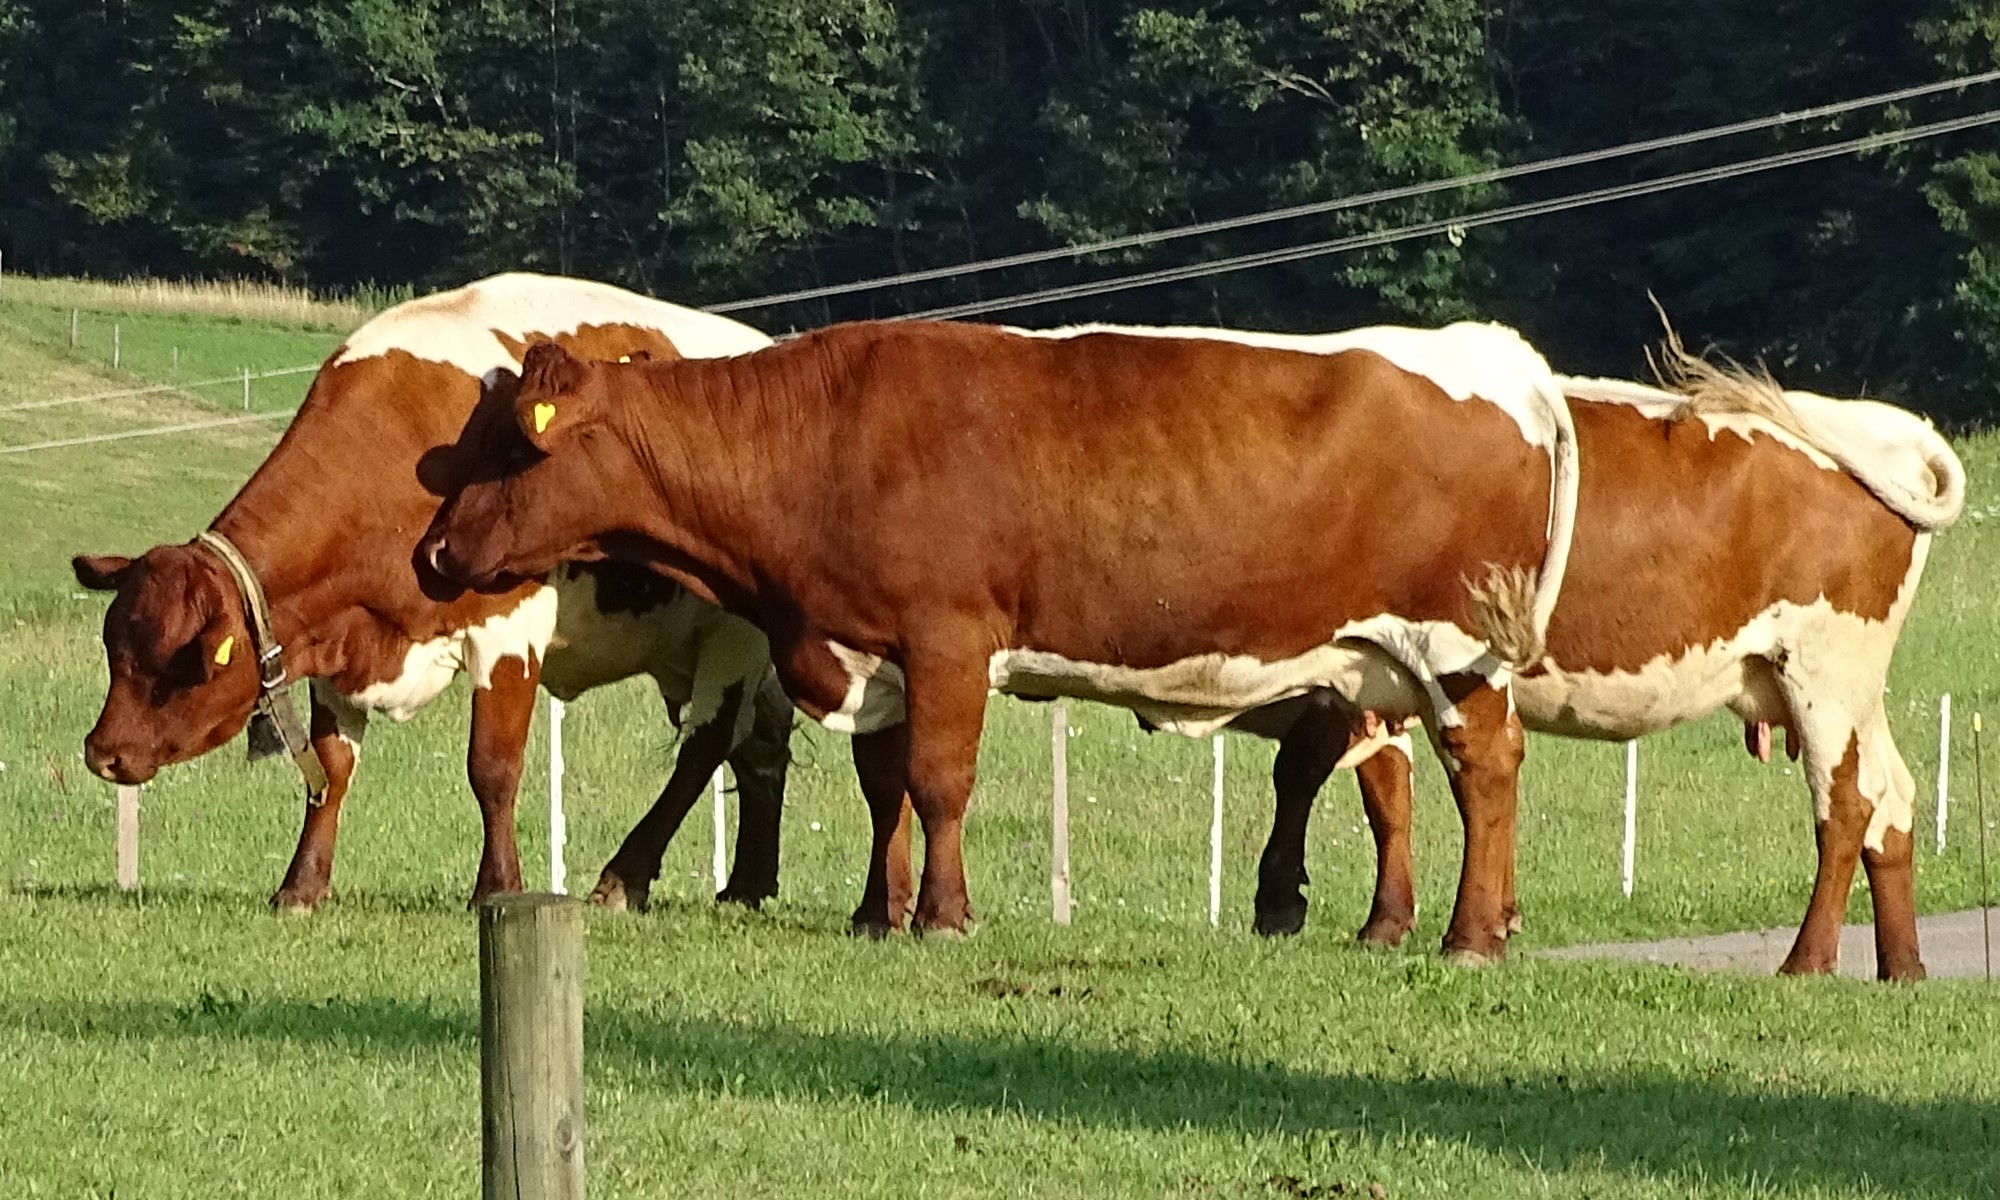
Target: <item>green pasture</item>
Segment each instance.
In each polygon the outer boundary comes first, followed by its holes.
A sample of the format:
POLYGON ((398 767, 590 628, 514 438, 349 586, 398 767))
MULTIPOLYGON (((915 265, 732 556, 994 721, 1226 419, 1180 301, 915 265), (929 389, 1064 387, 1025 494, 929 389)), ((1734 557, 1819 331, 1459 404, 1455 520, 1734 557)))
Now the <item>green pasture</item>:
MULTIPOLYGON (((964 943, 856 943, 841 935, 864 869, 865 818, 843 737, 801 728, 785 826, 783 895, 757 915, 713 910, 705 809, 675 843, 650 916, 592 919, 587 1026, 590 1183, 597 1196, 1365 1196, 1376 1182, 1391 1196, 1955 1196, 2000 1194, 1994 1046, 2000 1013, 1985 986, 1718 977, 1643 967, 1536 961, 1533 950, 1580 941, 1790 925, 1802 914, 1813 866, 1809 801, 1794 765, 1751 761, 1736 723, 1717 720, 1642 744, 1637 895, 1618 894, 1622 749, 1535 738, 1522 791, 1519 887, 1527 925, 1505 967, 1464 972, 1435 960, 1459 855, 1457 821, 1434 764, 1418 763, 1419 931, 1401 953, 1363 952, 1350 939, 1365 910, 1373 857, 1351 779, 1329 785, 1312 828, 1309 930, 1277 945, 1249 933, 1254 862, 1268 824, 1270 746, 1230 739, 1223 926, 1206 924, 1209 746, 1140 732, 1121 712, 1070 707, 1075 925, 1048 922, 1048 708, 995 702, 966 843, 979 931, 964 943)), ((141 895, 114 892, 111 789, 84 773, 78 749, 102 696, 101 598, 78 592, 66 563, 79 550, 132 552, 197 532, 276 441, 279 422, 1 457, 0 464, 0 976, 0 1183, 9 1196, 466 1195, 477 1185, 475 929, 463 906, 478 856, 477 814, 463 779, 465 692, 457 688, 407 726, 376 725, 346 814, 332 902, 309 920, 276 921, 264 909, 297 837, 298 786, 279 763, 248 766, 234 747, 163 774, 143 795, 141 895)), ((1929 807, 1918 815, 1918 902, 1927 912, 1968 906, 1979 895, 1968 715, 1995 702, 2000 643, 1991 632, 2000 441, 1961 442, 1974 483, 1969 517, 1940 537, 1892 679, 1891 720, 1926 798, 1935 779, 1938 693, 1956 702, 1953 843, 1933 856, 1929 807)), ((667 775, 673 740, 656 700, 630 685, 573 704, 567 731, 571 885, 583 888, 667 775)), ((117 375, 67 345, 67 308, 0 302, 0 405, 164 379, 147 356, 117 375)), ((227 404, 172 394, 0 416, 0 445, 201 418, 227 404)), ((312 361, 338 342, 338 331, 133 313, 216 355, 274 367, 312 361)), ((545 752, 538 727, 523 788, 522 849, 530 879, 546 871, 545 752)))

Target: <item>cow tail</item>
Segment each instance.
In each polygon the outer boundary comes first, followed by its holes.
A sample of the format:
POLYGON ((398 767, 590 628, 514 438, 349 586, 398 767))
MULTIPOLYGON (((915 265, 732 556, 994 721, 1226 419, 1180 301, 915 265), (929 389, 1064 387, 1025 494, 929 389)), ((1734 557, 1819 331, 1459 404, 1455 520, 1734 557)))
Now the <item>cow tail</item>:
POLYGON ((1544 656, 1547 632, 1566 572, 1574 529, 1579 485, 1579 456, 1575 429, 1566 398, 1550 376, 1538 389, 1551 437, 1549 451, 1551 474, 1545 556, 1538 571, 1494 569, 1484 589, 1475 589, 1475 611, 1485 614, 1481 619, 1490 644, 1497 657, 1517 669, 1534 665, 1544 656), (1512 602, 1477 604, 1481 591, 1512 602))

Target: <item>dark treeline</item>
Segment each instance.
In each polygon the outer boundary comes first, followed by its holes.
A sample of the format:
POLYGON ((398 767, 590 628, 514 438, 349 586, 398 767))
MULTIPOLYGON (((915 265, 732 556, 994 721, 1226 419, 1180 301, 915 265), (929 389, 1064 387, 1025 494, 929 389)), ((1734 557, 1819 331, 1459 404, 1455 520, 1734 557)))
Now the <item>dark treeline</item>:
MULTIPOLYGON (((429 288, 512 267, 587 275, 696 305, 1177 226, 1720 124, 1995 67, 2000 8, 1984 0, 1013 0, 0 0, 0 247, 9 270, 97 275, 259 275, 330 289, 365 283, 429 288)), ((1567 371, 1634 374, 1656 327, 1645 296, 1656 293, 1693 344, 1713 343, 1802 387, 1901 399, 1955 423, 2000 416, 2000 141, 1993 126, 1715 184, 1351 253, 998 314, 1009 321, 1190 321, 1300 330, 1481 315, 1519 324, 1567 371)), ((1093 256, 738 314, 771 330, 927 308, 1324 239, 1587 190, 1985 110, 2000 101, 1991 85, 1586 168, 1093 256)))

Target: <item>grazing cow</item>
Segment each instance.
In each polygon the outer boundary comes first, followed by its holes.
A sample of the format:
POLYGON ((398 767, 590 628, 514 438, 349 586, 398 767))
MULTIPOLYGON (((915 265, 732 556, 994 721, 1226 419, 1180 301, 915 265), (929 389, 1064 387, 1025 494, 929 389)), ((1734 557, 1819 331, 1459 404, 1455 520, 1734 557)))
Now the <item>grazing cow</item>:
POLYGON ((1508 661, 1532 661, 1561 580, 1574 501, 1574 447, 1565 407, 1544 362, 1510 330, 1469 324, 1440 331, 1364 330, 1313 351, 1094 329, 1041 336, 977 325, 869 323, 837 326, 731 361, 625 365, 578 360, 554 345, 530 350, 512 415, 528 464, 463 488, 441 508, 424 550, 440 571, 475 586, 575 559, 639 562, 755 621, 771 636, 774 662, 793 701, 828 727, 849 732, 876 833, 857 929, 880 934, 897 923, 887 884, 887 854, 906 789, 927 841, 915 928, 959 932, 970 918, 959 841, 988 691, 1098 699, 1133 709, 1165 729, 1200 735, 1248 710, 1324 687, 1369 710, 1423 717, 1450 774, 1466 826, 1466 860, 1446 951, 1477 960, 1504 951, 1500 885, 1511 874, 1514 790, 1522 743, 1507 693, 1508 661))
MULTIPOLYGON (((476 447, 455 454, 451 446, 477 404, 510 405, 522 353, 546 341, 590 357, 735 355, 769 345, 769 338, 735 322, 589 282, 518 274, 499 276, 397 306, 358 328, 328 360, 282 441, 197 542, 156 547, 139 558, 77 557, 74 572, 86 586, 116 592, 103 625, 111 678, 103 712, 85 742, 89 767, 106 779, 129 784, 221 745, 246 725, 267 689, 288 718, 291 702, 273 684, 311 678, 312 730, 293 734, 308 778, 308 803, 298 848, 272 905, 280 910, 311 910, 327 891, 339 815, 371 710, 403 721, 464 672, 474 680, 467 771, 484 820, 484 846, 472 899, 521 888, 512 812, 537 682, 562 698, 631 675, 650 674, 687 734, 662 800, 629 840, 660 846, 727 754, 736 767, 745 811, 738 857, 769 869, 735 874, 723 896, 753 903, 775 892, 777 814, 784 778, 791 706, 776 687, 763 634, 644 571, 609 564, 503 581, 473 592, 435 576, 413 553, 445 490, 480 469, 476 447)), ((614 906, 643 906, 659 857, 642 851, 613 858, 595 897, 614 906)))
MULTIPOLYGON (((1728 708, 1744 721, 1747 749, 1768 760, 1775 726, 1803 768, 1814 799, 1819 863, 1806 917, 1782 970, 1788 974, 1832 971, 1857 856, 1865 866, 1874 900, 1878 976, 1887 979, 1921 979, 1911 874, 1914 783, 1893 742, 1882 699, 1894 643, 1913 600, 1933 531, 1953 523, 1964 505, 1965 472, 1947 443, 1920 417, 1887 405, 1783 391, 1768 377, 1694 358, 1669 339, 1665 357, 1673 392, 1614 380, 1565 379, 1583 464, 1575 537, 1562 596, 1547 630, 1545 658, 1515 676, 1514 696, 1526 728, 1568 736, 1625 741, 1728 708)), ((1312 767, 1279 779, 1277 816, 1261 867, 1256 905, 1260 932, 1293 932, 1303 923, 1302 873, 1306 814, 1337 755, 1363 732, 1337 712, 1288 733, 1284 750, 1312 767)), ((1405 737, 1362 767, 1361 789, 1378 850, 1378 888, 1362 939, 1394 944, 1415 918, 1409 856, 1409 747, 1405 737)))

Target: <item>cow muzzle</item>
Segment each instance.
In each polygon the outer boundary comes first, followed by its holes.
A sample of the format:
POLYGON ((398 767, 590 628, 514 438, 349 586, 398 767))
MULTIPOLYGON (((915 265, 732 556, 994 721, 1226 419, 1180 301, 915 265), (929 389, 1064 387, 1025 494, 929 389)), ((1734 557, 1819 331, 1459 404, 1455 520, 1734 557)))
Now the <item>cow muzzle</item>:
POLYGON ((87 739, 84 748, 85 764, 91 772, 106 781, 121 785, 139 785, 149 782, 158 771, 152 764, 101 746, 95 739, 87 739))

